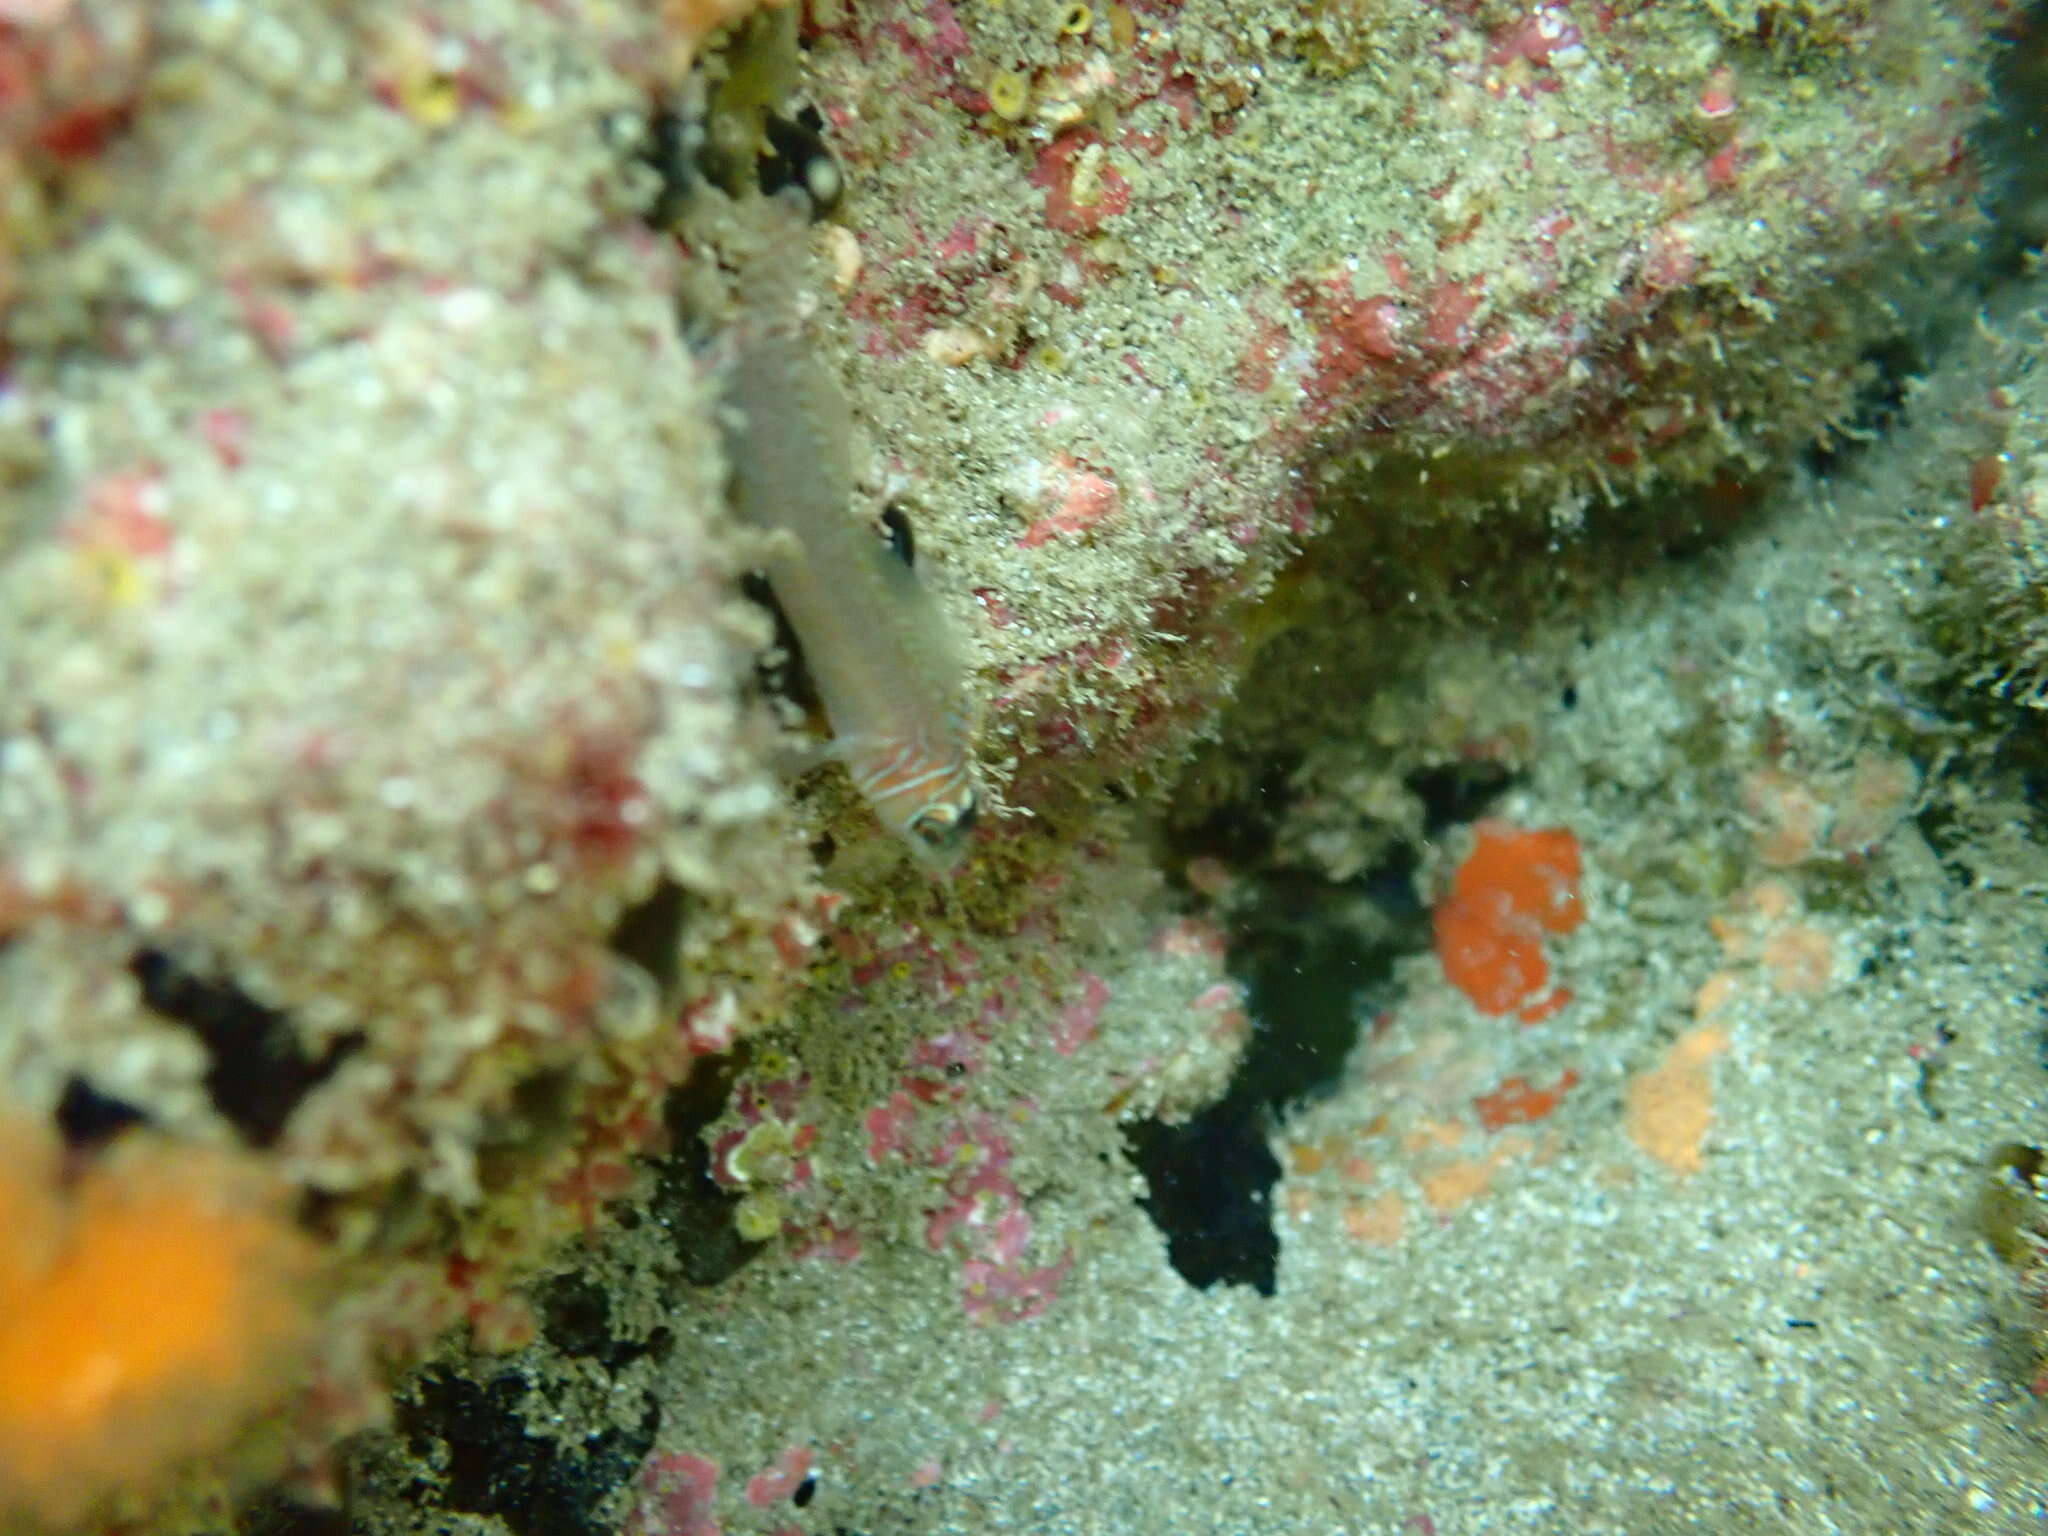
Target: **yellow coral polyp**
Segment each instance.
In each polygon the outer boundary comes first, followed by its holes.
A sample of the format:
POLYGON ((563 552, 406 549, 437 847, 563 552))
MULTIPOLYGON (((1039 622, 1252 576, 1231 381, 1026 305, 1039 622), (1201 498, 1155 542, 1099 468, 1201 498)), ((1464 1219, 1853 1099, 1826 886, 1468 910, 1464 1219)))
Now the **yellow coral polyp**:
POLYGON ((431 73, 401 81, 397 91, 400 108, 415 120, 428 127, 443 127, 454 121, 461 109, 461 90, 458 82, 447 74, 431 73))
POLYGON ((784 1205, 780 1198, 771 1194, 755 1193, 745 1197, 738 1203, 733 1216, 735 1230, 742 1239, 749 1242, 764 1242, 775 1236, 781 1229, 786 1213, 784 1205))
POLYGON ((987 85, 987 93, 991 108, 996 115, 1010 121, 1021 120, 1029 105, 1030 85, 1027 75, 1015 70, 1001 70, 992 75, 987 85))
POLYGON ((291 1389, 293 1353, 307 1331, 301 1288, 308 1262, 306 1249, 248 1169, 222 1154, 131 1138, 66 1192, 55 1188, 56 1153, 48 1138, 16 1120, 0 1132, 0 1337, 0 1517, 22 1515, 59 1525, 75 1521, 112 1494, 145 1491, 174 1465, 221 1447, 253 1415, 291 1389))

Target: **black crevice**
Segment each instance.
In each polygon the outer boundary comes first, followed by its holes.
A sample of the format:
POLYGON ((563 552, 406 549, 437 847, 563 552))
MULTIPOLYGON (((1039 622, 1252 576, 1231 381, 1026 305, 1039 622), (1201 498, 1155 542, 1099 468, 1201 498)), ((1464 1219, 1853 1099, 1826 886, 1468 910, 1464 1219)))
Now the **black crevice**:
POLYGON ((1507 766, 1488 760, 1442 765, 1416 771, 1404 778, 1404 785, 1423 803, 1425 836, 1433 837, 1453 827, 1465 825, 1480 816, 1513 782, 1513 773, 1507 766))
POLYGON ((82 1077, 73 1076, 67 1082, 55 1110, 55 1124, 66 1146, 76 1151, 92 1151, 112 1141, 125 1131, 148 1120, 145 1112, 133 1105, 100 1092, 82 1077))
POLYGON ((421 1491, 445 1508, 500 1520, 516 1536, 614 1536, 610 1527, 598 1517, 611 1493, 632 1478, 653 1442, 660 1414, 657 1404, 646 1402, 633 1426, 608 1428, 572 1450, 528 1434, 522 1410, 530 1385, 519 1371, 507 1370, 483 1382, 435 1368, 420 1375, 397 1405, 397 1427, 418 1460, 440 1468, 438 1496, 421 1491))
POLYGON ((646 1338, 623 1337, 613 1329, 609 1297, 603 1289, 581 1272, 570 1270, 540 1285, 535 1296, 545 1336, 560 1353, 594 1360, 613 1375, 644 1355, 664 1356, 673 1345, 673 1333, 659 1326, 646 1338))
POLYGON ((681 941, 689 904, 683 886, 663 875, 646 897, 624 911, 613 926, 608 945, 616 955, 641 967, 655 981, 660 997, 672 997, 681 981, 681 941))
POLYGON ((354 1526, 344 1508, 308 1504, 277 1489, 264 1489, 238 1509, 234 1526, 235 1536, 350 1536, 354 1526))
POLYGON ((1131 1159, 1146 1181, 1147 1193, 1139 1203, 1166 1238, 1171 1266, 1191 1285, 1202 1290, 1219 1283, 1248 1285, 1263 1297, 1275 1294, 1279 1240, 1271 1222, 1271 1188, 1281 1174, 1258 1118, 1228 1099, 1177 1126, 1149 1119, 1127 1128, 1126 1141, 1131 1159))
MULTIPOLYGON (((1271 1296, 1277 1284, 1278 1236, 1272 1221, 1271 1192, 1282 1171, 1269 1146, 1272 1129, 1289 1114, 1336 1083, 1376 1002, 1390 1002, 1393 962, 1430 943, 1428 918, 1413 894, 1413 856, 1404 852, 1369 874, 1341 883, 1267 863, 1291 768, 1277 763, 1257 791, 1257 805, 1239 819, 1211 818, 1176 855, 1176 864, 1193 852, 1228 856, 1249 888, 1229 912, 1229 971, 1245 986, 1253 1034, 1224 1098, 1182 1125, 1145 1120, 1126 1129, 1126 1149, 1147 1184, 1141 1205, 1167 1240, 1170 1263, 1194 1287, 1239 1283, 1271 1296)), ((1509 783, 1506 770, 1484 765, 1421 775, 1409 785, 1423 800, 1432 830, 1477 816, 1509 783)))
POLYGON ((1929 360, 1911 339, 1902 335, 1889 338, 1867 347, 1859 359, 1864 371, 1856 389, 1850 418, 1841 431, 1831 434, 1826 441, 1806 448, 1803 457, 1809 469, 1818 476, 1838 474, 1844 463, 1892 429, 1904 410, 1907 392, 1913 379, 1928 372, 1929 360))
POLYGON ((733 1083, 745 1061, 745 1046, 729 1055, 700 1061, 687 1081, 669 1095, 663 1110, 671 1151, 654 1163, 655 1185, 645 1211, 667 1233, 672 1251, 684 1279, 694 1286, 711 1287, 722 1283, 761 1251, 763 1245, 742 1240, 735 1227, 732 1212, 739 1199, 712 1178, 710 1152, 701 1133, 722 1113, 733 1083))
POLYGON ((146 948, 135 952, 128 967, 140 987, 144 1005, 162 1017, 189 1028, 205 1046, 211 1063, 204 1080, 213 1104, 249 1145, 262 1149, 275 1144, 296 1107, 335 1072, 343 1060, 363 1043, 359 1035, 336 1041, 315 1058, 304 1051, 287 1015, 253 1000, 230 979, 201 976, 164 951, 146 948))

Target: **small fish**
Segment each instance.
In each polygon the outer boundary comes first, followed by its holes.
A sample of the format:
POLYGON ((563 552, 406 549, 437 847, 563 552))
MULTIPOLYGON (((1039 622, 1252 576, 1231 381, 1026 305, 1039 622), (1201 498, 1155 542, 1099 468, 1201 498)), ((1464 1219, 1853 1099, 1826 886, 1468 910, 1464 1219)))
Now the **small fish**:
POLYGON ((843 393, 803 337, 795 292, 803 231, 798 199, 788 194, 767 201, 777 220, 773 239, 741 269, 736 351, 724 374, 735 504, 753 525, 781 534, 765 565, 770 587, 797 637, 834 734, 833 750, 881 821, 933 868, 951 867, 975 823, 980 804, 963 695, 964 670, 943 614, 914 571, 910 530, 900 511, 884 514, 882 535, 853 514, 852 419, 843 393))

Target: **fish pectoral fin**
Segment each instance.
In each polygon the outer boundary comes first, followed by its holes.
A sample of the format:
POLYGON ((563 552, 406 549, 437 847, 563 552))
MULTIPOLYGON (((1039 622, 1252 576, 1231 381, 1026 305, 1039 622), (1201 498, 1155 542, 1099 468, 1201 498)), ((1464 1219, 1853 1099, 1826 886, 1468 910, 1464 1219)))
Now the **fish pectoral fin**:
POLYGON ((775 744, 772 755, 772 766, 780 777, 789 780, 801 778, 825 764, 841 760, 842 755, 836 742, 800 734, 787 734, 775 744))

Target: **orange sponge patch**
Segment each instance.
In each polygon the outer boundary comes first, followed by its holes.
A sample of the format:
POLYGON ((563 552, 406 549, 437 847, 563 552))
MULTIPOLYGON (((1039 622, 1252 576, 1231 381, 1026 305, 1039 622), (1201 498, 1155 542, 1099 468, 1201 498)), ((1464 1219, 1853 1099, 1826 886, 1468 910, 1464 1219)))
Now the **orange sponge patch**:
POLYGON ((1535 1023, 1563 999, 1536 998, 1550 976, 1542 941, 1546 933, 1562 934, 1577 928, 1585 916, 1578 888, 1582 871, 1578 841, 1564 828, 1525 830, 1495 820, 1477 823, 1474 849, 1457 871, 1450 891, 1433 913, 1435 946, 1447 978, 1484 1013, 1498 1015, 1523 1007, 1525 1021, 1535 1023))
MULTIPOLYGON (((222 1155, 131 1138, 105 1164, 89 1169, 64 1199, 45 1181, 51 1155, 0 1164, 0 1216, 12 1218, 0 1232, 0 1332, 0 1512, 23 1510, 58 1524, 76 1519, 106 1493, 140 1487, 175 1462, 220 1447, 244 1421, 291 1385, 290 1363, 307 1321, 299 1294, 307 1253, 246 1168, 222 1155)), ((25 1140, 25 1132, 10 1127, 0 1141, 25 1140)))
POLYGON ((55 1197, 56 1151, 49 1138, 14 1120, 0 1117, 0 1328, 5 1326, 4 1313, 53 1259, 59 1232, 59 1207, 55 1197))

